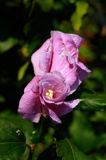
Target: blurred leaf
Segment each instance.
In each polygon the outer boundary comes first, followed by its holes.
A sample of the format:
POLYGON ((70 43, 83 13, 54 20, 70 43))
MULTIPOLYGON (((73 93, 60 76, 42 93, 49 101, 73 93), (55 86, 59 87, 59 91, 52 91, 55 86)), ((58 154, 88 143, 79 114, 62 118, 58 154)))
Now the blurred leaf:
POLYGON ((18 40, 14 38, 9 38, 5 41, 0 41, 0 52, 2 53, 7 51, 13 47, 18 43, 18 40))
POLYGON ((97 112, 94 113, 96 114, 91 117, 92 119, 92 121, 100 122, 103 121, 101 122, 106 122, 106 112, 95 111, 97 112))
POLYGON ((72 144, 70 140, 66 138, 66 139, 56 142, 56 151, 58 156, 63 158, 61 159, 63 160, 92 160, 90 159, 84 154, 80 151, 72 144))
POLYGON ((86 93, 81 96, 81 101, 78 107, 78 109, 89 110, 99 111, 103 111, 106 110, 106 94, 105 93, 101 94, 86 94, 86 93))
POLYGON ((13 0, 15 1, 11 0, 7 0, 3 2, 5 3, 5 5, 9 7, 14 7, 19 6, 20 2, 20 0, 13 0))
POLYGON ((75 111, 74 114, 73 122, 71 124, 69 128, 70 135, 71 139, 72 137, 74 142, 79 148, 80 146, 80 150, 85 152, 89 152, 93 150, 100 149, 102 147, 106 146, 106 134, 104 133, 102 133, 98 135, 96 135, 94 130, 96 129, 94 128, 92 128, 92 124, 89 122, 92 122, 88 119, 90 119, 90 117, 88 118, 87 114, 85 114, 80 111, 75 111))
MULTIPOLYGON (((21 50, 22 56, 26 58, 26 57, 30 57, 34 51, 35 51, 38 46, 38 45, 40 42, 38 37, 36 36, 37 37, 32 39, 34 40, 30 41, 30 43, 26 43, 22 46, 21 50)), ((27 28, 27 25, 24 27, 27 28)), ((29 30, 30 27, 28 27, 29 30)), ((27 32, 27 31, 24 31, 26 32, 27 32)), ((25 29, 26 30, 28 29, 25 29)))
POLYGON ((53 141, 54 128, 53 130, 53 128, 49 128, 47 133, 44 137, 44 142, 46 146, 47 147, 51 145, 53 141))
POLYGON ((95 160, 106 160, 106 156, 96 154, 98 155, 95 156, 95 160))
POLYGON ((77 1, 75 0, 69 0, 70 3, 75 3, 77 1))
POLYGON ((27 9, 30 5, 31 3, 31 1, 30 0, 23 0, 23 3, 27 9))
POLYGON ((5 96, 4 98, 1 94, 0 97, 0 103, 4 103, 6 101, 5 96))
POLYGON ((37 3, 41 6, 42 10, 47 11, 48 11, 53 7, 54 3, 54 1, 52 0, 42 0, 44 1, 40 0, 37 0, 37 3))
POLYGON ((24 76, 29 65, 29 62, 27 62, 23 65, 22 65, 18 72, 18 80, 22 80, 24 76))
POLYGON ((102 134, 98 137, 98 141, 96 142, 98 142, 96 148, 98 149, 104 146, 105 148, 106 146, 106 133, 103 134, 102 134))
MULTIPOLYGON (((33 137, 35 139, 34 142, 36 145, 35 149, 33 153, 33 158, 31 159, 35 160, 35 157, 39 157, 45 150, 46 152, 48 148, 52 145, 53 141, 53 139, 54 129, 50 127, 51 128, 48 128, 44 136, 43 137, 42 142, 38 143, 40 142, 37 142, 36 135, 37 134, 36 130, 34 134, 34 132, 32 133, 36 136, 33 137)), ((39 133, 38 134, 39 136, 39 133)))
POLYGON ((20 156, 20 160, 29 160, 30 151, 31 150, 27 147, 23 155, 22 156, 21 158, 20 156))
POLYGON ((26 147, 25 142, 25 137, 21 130, 17 129, 15 125, 12 123, 4 119, 0 119, 0 159, 5 160, 16 160, 20 159, 20 158, 25 150, 26 147))
POLYGON ((78 147, 80 147, 81 150, 86 152, 87 150, 87 152, 96 147, 97 139, 96 135, 94 134, 93 129, 92 129, 89 121, 88 120, 87 116, 83 113, 79 111, 75 111, 74 114, 73 122, 72 123, 69 128, 69 131, 71 135, 70 135, 73 139, 75 143, 78 147))
POLYGON ((40 154, 44 151, 45 147, 43 144, 44 143, 37 143, 34 151, 32 156, 32 160, 37 160, 40 154))
POLYGON ((60 0, 60 3, 58 0, 56 3, 56 0, 53 6, 53 9, 58 10, 62 9, 63 7, 63 5, 60 0))
POLYGON ((92 73, 91 76, 91 78, 95 78, 96 79, 100 81, 98 82, 103 82, 105 80, 104 77, 105 79, 104 75, 105 76, 103 72, 103 69, 97 68, 95 68, 92 73), (102 73, 102 74, 101 75, 101 73, 102 73))
POLYGON ((76 4, 76 10, 73 14, 71 18, 72 23, 74 30, 79 30, 82 24, 82 18, 87 12, 87 8, 88 10, 89 4, 87 2, 83 1, 78 1, 74 4, 76 4))
POLYGON ((80 56, 83 61, 84 58, 85 62, 89 62, 94 60, 95 58, 95 54, 94 53, 90 48, 82 46, 81 48, 80 46, 80 56))

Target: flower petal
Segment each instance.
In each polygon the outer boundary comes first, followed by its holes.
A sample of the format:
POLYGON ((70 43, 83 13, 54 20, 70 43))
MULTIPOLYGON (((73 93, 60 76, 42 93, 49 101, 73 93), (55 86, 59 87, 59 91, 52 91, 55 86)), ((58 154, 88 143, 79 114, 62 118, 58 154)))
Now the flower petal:
MULTIPOLYGON (((53 31, 52 33, 51 31, 51 35, 53 40, 53 55, 51 68, 51 72, 55 71, 59 71, 65 79, 67 83, 69 83, 71 85, 73 84, 77 77, 76 76, 76 68, 74 64, 75 63, 73 60, 73 64, 70 64, 68 60, 68 56, 70 56, 67 54, 70 54, 69 48, 72 48, 73 50, 73 46, 75 49, 75 45, 73 41, 71 40, 70 44, 68 41, 68 44, 64 43, 63 39, 61 35, 61 32, 53 31)), ((77 50, 76 51, 77 53, 77 50)))
POLYGON ((59 105, 55 106, 57 105, 53 106, 52 105, 52 109, 57 115, 61 116, 66 114, 72 111, 73 109, 74 108, 79 104, 80 100, 78 99, 70 101, 66 102, 62 103, 64 104, 59 105))
POLYGON ((90 73, 91 72, 83 63, 79 62, 78 65, 78 76, 81 83, 82 81, 82 80, 86 78, 90 73))
POLYGON ((31 89, 34 93, 37 92, 38 92, 38 84, 41 77, 42 76, 35 76, 27 85, 24 90, 24 92, 29 92, 31 89))
POLYGON ((79 85, 80 85, 80 81, 78 77, 77 77, 76 81, 70 86, 70 93, 68 94, 71 94, 76 91, 79 85))
POLYGON ((40 88, 39 86, 40 90, 41 95, 40 93, 41 96, 42 94, 42 98, 43 98, 45 102, 50 103, 55 103, 55 104, 59 103, 59 104, 63 102, 66 97, 66 95, 67 97, 70 91, 70 89, 69 84, 68 86, 66 82, 65 84, 65 80, 59 72, 54 72, 52 73, 48 73, 43 76, 42 77, 40 83, 39 82, 40 88), (52 93, 52 97, 47 96, 46 93, 49 91, 53 92, 52 93))
POLYGON ((51 39, 47 39, 49 40, 45 40, 47 41, 45 42, 44 43, 35 53, 34 52, 31 58, 32 64, 33 64, 34 72, 36 75, 41 75, 47 72, 49 72, 51 64, 52 54, 52 50, 51 39))
POLYGON ((83 38, 76 34, 66 34, 68 35, 72 38, 77 48, 79 48, 82 42, 83 42, 83 38))
POLYGON ((54 122, 61 123, 61 121, 57 115, 52 109, 48 108, 48 113, 50 117, 54 122))
POLYGON ((19 104, 18 112, 25 118, 30 119, 34 122, 38 123, 40 119, 41 115, 41 103, 39 101, 39 97, 35 95, 36 94, 31 91, 28 92, 24 93, 24 94, 21 98, 19 104))
POLYGON ((69 34, 58 31, 52 31, 51 34, 52 38, 53 36, 55 41, 57 38, 57 42, 61 41, 62 43, 61 47, 62 46, 61 50, 62 49, 64 48, 64 51, 66 51, 66 54, 69 55, 75 59, 75 58, 78 59, 78 52, 79 54, 78 49, 79 48, 83 40, 83 38, 76 34, 69 34))

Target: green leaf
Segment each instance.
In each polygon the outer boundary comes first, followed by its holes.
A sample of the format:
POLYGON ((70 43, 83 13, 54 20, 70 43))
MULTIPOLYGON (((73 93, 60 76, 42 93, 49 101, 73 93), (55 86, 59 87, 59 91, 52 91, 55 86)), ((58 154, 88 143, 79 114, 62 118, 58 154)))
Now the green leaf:
POLYGON ((0 95, 0 103, 4 103, 6 100, 4 96, 0 95))
POLYGON ((87 13, 88 6, 89 6, 87 2, 81 1, 79 1, 75 3, 76 5, 76 10, 73 14, 71 18, 72 23, 73 27, 75 30, 79 30, 82 24, 82 20, 83 16, 87 13))
POLYGON ((30 149, 27 147, 24 153, 20 159, 21 160, 29 160, 30 153, 30 149))
POLYGON ((86 47, 82 46, 81 48, 80 46, 80 56, 86 60, 89 61, 91 61, 95 59, 95 54, 91 49, 91 48, 86 47))
POLYGON ((62 160, 92 160, 88 158, 85 154, 80 151, 72 144, 70 140, 66 138, 67 139, 62 140, 58 142, 56 142, 56 149, 57 155, 58 157, 62 157, 62 160))
POLYGON ((106 112, 104 112, 96 111, 94 115, 92 117, 92 121, 97 122, 102 122, 103 123, 104 122, 105 124, 106 120, 106 112))
POLYGON ((78 109, 89 110, 99 111, 103 111, 106 110, 106 94, 105 93, 103 94, 86 94, 86 93, 81 96, 81 101, 78 107, 78 109))
POLYGON ((24 76, 29 65, 29 62, 27 62, 23 65, 22 65, 18 72, 18 80, 22 80, 24 76))
POLYGON ((78 147, 80 147, 80 150, 86 152, 88 152, 95 148, 98 142, 97 136, 95 134, 91 126, 91 124, 88 117, 87 118, 86 114, 80 111, 75 111, 73 115, 73 120, 69 128, 70 136, 78 147))
POLYGON ((17 115, 10 111, 4 111, 6 112, 1 112, 0 115, 0 117, 10 122, 14 123, 17 127, 17 128, 22 130, 25 135, 26 139, 26 143, 29 144, 33 143, 32 142, 33 132, 35 129, 32 122, 28 120, 22 118, 21 116, 17 115))
POLYGON ((37 160, 38 158, 42 153, 43 152, 44 152, 45 147, 43 143, 37 143, 33 153, 32 156, 32 160, 37 160))
POLYGON ((0 52, 2 53, 7 51, 17 44, 18 42, 18 40, 14 38, 9 38, 5 41, 0 41, 0 52))
POLYGON ((52 0, 42 0, 44 1, 40 0, 37 0, 37 2, 40 6, 42 9, 42 10, 46 11, 50 11, 48 10, 52 9, 53 5, 54 5, 54 1, 52 0))
POLYGON ((14 124, 4 119, 0 119, 0 160, 19 160, 22 155, 24 152, 26 147, 25 142, 26 140, 24 135, 21 130, 17 128, 14 124))

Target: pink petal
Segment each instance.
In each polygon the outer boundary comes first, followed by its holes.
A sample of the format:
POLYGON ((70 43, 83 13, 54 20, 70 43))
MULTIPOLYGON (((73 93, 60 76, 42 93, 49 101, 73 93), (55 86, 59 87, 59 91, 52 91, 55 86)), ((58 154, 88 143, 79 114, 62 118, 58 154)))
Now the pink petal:
POLYGON ((78 35, 74 34, 69 34, 69 37, 70 35, 73 40, 77 48, 79 48, 82 42, 83 42, 83 38, 78 35))
POLYGON ((78 65, 78 75, 80 82, 88 76, 91 72, 83 63, 79 62, 78 65))
POLYGON ((67 55, 69 54, 70 56, 75 58, 78 59, 78 52, 79 54, 78 49, 79 48, 83 40, 83 38, 76 34, 69 34, 57 31, 52 31, 51 33, 52 37, 53 35, 55 40, 55 36, 57 39, 58 37, 57 42, 61 41, 62 43, 62 49, 64 47, 65 50, 67 55))
POLYGON ((64 115, 72 111, 73 109, 74 108, 79 104, 80 100, 78 99, 70 101, 67 102, 64 102, 62 105, 52 106, 52 111, 53 109, 55 113, 60 116, 64 115))
POLYGON ((40 119, 41 115, 41 105, 39 101, 39 97, 35 95, 36 94, 31 91, 24 93, 20 100, 19 105, 18 112, 25 118, 32 120, 34 122, 38 123, 40 119))
POLYGON ((61 123, 61 121, 57 115, 52 109, 48 108, 48 112, 50 113, 48 113, 50 117, 54 122, 61 123))
POLYGON ((29 92, 27 91, 33 90, 33 92, 38 92, 38 84, 41 77, 39 76, 35 76, 27 85, 24 90, 24 92, 29 92))
POLYGON ((83 42, 83 38, 80 36, 76 34, 68 34, 63 32, 57 31, 51 31, 51 34, 53 34, 53 33, 61 35, 62 38, 65 43, 69 41, 71 41, 72 42, 73 40, 73 44, 74 43, 77 48, 79 48, 82 42, 83 42))
POLYGON ((31 59, 33 65, 34 71, 35 74, 37 75, 41 75, 47 72, 49 72, 51 64, 52 54, 52 50, 51 39, 49 39, 47 40, 46 41, 32 56, 31 59))
MULTIPOLYGON (((55 32, 51 32, 52 37, 53 41, 53 56, 52 61, 51 72, 54 71, 58 71, 62 74, 68 84, 69 82, 70 86, 75 81, 77 77, 76 76, 76 69, 74 65, 75 64, 70 64, 68 60, 68 53, 69 51, 65 45, 61 36, 60 32, 53 31, 55 32)), ((71 43, 70 41, 70 45, 73 45, 71 44, 76 45, 72 43, 75 43, 73 42, 71 43)))
POLYGON ((80 85, 80 81, 78 77, 77 77, 76 81, 70 86, 70 91, 69 95, 76 91, 79 85, 80 85))
POLYGON ((43 98, 45 102, 50 103, 57 103, 55 104, 60 103, 58 104, 62 103, 70 91, 70 86, 65 83, 65 80, 59 72, 54 72, 52 73, 48 73, 43 76, 42 76, 41 80, 39 84, 40 85, 39 90, 40 88, 40 93, 42 94, 42 98, 43 98), (54 94, 54 95, 52 99, 47 97, 46 94, 46 92, 49 90, 53 90, 54 94))

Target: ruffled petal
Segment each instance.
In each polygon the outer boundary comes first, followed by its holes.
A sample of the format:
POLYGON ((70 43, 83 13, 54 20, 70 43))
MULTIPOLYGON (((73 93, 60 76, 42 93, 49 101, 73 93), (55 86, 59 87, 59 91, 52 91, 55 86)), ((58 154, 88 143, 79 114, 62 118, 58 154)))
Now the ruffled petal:
POLYGON ((39 100, 39 97, 35 95, 36 94, 31 91, 24 93, 20 100, 19 105, 18 112, 25 118, 32 120, 34 122, 38 123, 40 119, 41 115, 41 104, 39 100))
POLYGON ((83 40, 83 38, 76 34, 69 34, 58 31, 53 31, 52 30, 51 35, 56 42, 56 43, 61 42, 61 50, 63 50, 66 55, 68 55, 74 59, 76 59, 77 61, 78 57, 78 53, 79 55, 78 49, 80 46, 83 40))
MULTIPOLYGON (((53 41, 52 39, 53 43, 53 56, 52 60, 51 71, 59 71, 65 79, 67 83, 69 83, 71 85, 74 83, 77 77, 76 76, 76 68, 74 64, 75 63, 74 59, 73 62, 72 60, 73 64, 70 64, 68 58, 68 57, 70 53, 69 47, 70 49, 71 47, 73 51, 73 46, 75 49, 75 45, 73 41, 71 39, 70 44, 68 41, 67 44, 63 41, 63 39, 61 35, 61 32, 53 31, 52 30, 51 34, 53 41)), ((73 54, 75 54, 74 52, 73 54)), ((76 51, 77 53, 77 50, 76 51)))
POLYGON ((69 35, 71 37, 75 44, 78 49, 83 41, 83 38, 76 34, 66 34, 69 35))
POLYGON ((52 73, 48 73, 43 76, 42 76, 41 80, 39 84, 40 92, 42 94, 39 94, 43 96, 42 97, 46 103, 52 103, 59 104, 63 102, 64 100, 68 95, 70 91, 70 87, 69 86, 65 81, 65 80, 59 72, 54 72, 52 73), (52 92, 50 96, 47 96, 48 91, 52 92))
POLYGON ((52 48, 51 39, 50 39, 46 40, 46 41, 35 53, 34 52, 31 58, 32 64, 33 64, 34 72, 36 75, 41 75, 45 73, 50 71, 51 62, 52 58, 52 48))

